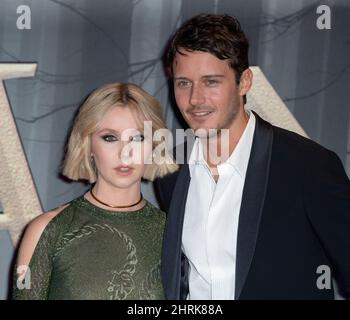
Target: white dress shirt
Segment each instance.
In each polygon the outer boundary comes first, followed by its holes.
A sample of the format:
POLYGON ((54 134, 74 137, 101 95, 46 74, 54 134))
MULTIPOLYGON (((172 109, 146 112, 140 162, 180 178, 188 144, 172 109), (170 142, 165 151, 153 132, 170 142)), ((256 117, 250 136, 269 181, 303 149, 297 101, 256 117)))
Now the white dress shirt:
POLYGON ((236 248, 238 223, 244 183, 255 129, 255 115, 250 111, 249 120, 243 133, 234 150, 227 160, 217 166, 219 178, 216 183, 203 156, 203 147, 198 137, 196 138, 189 160, 189 168, 191 177, 185 211, 182 241, 182 249, 188 259, 190 265, 189 276, 189 294, 187 299, 235 299, 235 291, 236 248))

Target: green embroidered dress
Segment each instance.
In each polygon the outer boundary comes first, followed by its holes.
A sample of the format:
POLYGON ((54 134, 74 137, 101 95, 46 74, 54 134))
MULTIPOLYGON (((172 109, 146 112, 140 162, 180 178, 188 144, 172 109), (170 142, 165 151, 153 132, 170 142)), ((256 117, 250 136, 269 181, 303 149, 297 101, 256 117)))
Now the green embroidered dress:
POLYGON ((139 210, 130 212, 117 212, 102 209, 94 205, 82 196, 74 200, 51 220, 43 232, 30 262, 30 289, 18 289, 14 280, 13 299, 106 299, 110 300, 129 299, 164 299, 164 295, 160 277, 160 260, 165 214, 147 201, 144 207, 139 210))

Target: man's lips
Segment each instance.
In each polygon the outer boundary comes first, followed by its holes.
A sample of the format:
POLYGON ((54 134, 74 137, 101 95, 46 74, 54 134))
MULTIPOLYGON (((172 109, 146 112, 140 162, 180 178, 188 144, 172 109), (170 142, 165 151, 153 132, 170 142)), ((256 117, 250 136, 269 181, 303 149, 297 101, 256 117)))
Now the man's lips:
POLYGON ((212 115, 214 111, 212 110, 204 110, 200 109, 202 110, 196 110, 188 111, 188 114, 193 118, 197 120, 205 120, 212 115))

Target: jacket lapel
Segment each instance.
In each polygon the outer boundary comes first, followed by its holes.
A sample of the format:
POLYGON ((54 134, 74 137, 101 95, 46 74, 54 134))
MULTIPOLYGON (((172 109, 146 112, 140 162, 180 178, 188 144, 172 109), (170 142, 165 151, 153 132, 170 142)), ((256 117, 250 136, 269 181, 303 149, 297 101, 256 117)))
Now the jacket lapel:
POLYGON ((161 270, 164 288, 167 299, 174 300, 180 298, 181 270, 181 257, 182 233, 187 196, 190 180, 190 174, 188 164, 188 157, 193 146, 194 140, 194 136, 189 136, 184 144, 176 148, 175 152, 177 163, 185 162, 180 167, 174 188, 171 202, 167 216, 164 233, 161 270))
POLYGON ((261 216, 263 209, 269 175, 270 161, 272 148, 273 136, 272 126, 267 122, 262 119, 254 112, 256 119, 256 124, 251 152, 246 175, 242 198, 237 238, 236 267, 235 299, 239 299, 248 274, 255 250, 261 216))

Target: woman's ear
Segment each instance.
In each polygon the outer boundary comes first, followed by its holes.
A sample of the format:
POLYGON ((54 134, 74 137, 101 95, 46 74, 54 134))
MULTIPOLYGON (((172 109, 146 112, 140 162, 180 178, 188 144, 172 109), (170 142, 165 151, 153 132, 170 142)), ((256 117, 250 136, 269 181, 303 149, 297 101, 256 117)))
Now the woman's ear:
POLYGON ((246 95, 247 93, 250 89, 252 85, 253 75, 252 71, 248 68, 245 70, 244 70, 241 76, 239 86, 239 95, 242 96, 246 95))

